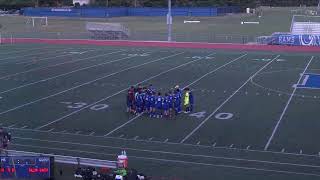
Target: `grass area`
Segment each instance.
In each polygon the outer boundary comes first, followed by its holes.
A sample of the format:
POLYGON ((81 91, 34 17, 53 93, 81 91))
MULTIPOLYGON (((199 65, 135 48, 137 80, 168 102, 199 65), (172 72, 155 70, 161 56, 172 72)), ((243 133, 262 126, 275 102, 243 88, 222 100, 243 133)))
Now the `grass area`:
POLYGON ((128 152, 129 165, 157 179, 222 179, 268 179, 283 180, 318 179, 320 166, 318 162, 320 147, 313 139, 319 134, 320 125, 317 120, 317 109, 320 96, 317 89, 303 88, 295 88, 295 84, 308 84, 307 74, 319 75, 319 54, 227 51, 161 48, 135 48, 101 47, 77 45, 63 45, 17 44, 0 46, 0 124, 11 131, 14 139, 11 148, 16 150, 113 160, 120 151, 124 149, 128 152), (126 113, 125 100, 126 90, 129 86, 139 83, 146 85, 152 83, 159 91, 164 92, 178 84, 182 87, 189 86, 194 92, 196 105, 193 114, 183 114, 171 119, 156 119, 145 116, 134 116, 126 113))
MULTIPOLYGON (((302 9, 297 7, 285 8, 272 8, 264 7, 262 11, 263 15, 260 19, 256 15, 236 14, 224 16, 212 17, 174 17, 173 22, 173 39, 176 41, 189 41, 212 42, 234 42, 241 43, 254 42, 256 37, 261 36, 270 35, 275 32, 289 32, 291 23, 292 16, 298 12, 291 10, 302 9), (251 24, 241 25, 241 21, 259 21, 260 25, 251 24), (197 24, 185 24, 183 20, 191 20, 189 19, 202 21, 197 24)), ((0 18, 0 22, 3 26, 2 31, 3 37, 9 37, 13 34, 14 37, 24 37, 57 38, 90 38, 90 34, 86 30, 85 25, 87 21, 98 22, 114 22, 121 23, 128 27, 131 31, 131 35, 130 39, 135 40, 167 40, 167 32, 166 17, 117 17, 105 19, 99 18, 101 19, 85 18, 81 19, 75 18, 69 18, 49 17, 49 26, 45 27, 31 27, 31 25, 26 25, 28 17, 18 16, 9 17, 5 16, 0 18)))

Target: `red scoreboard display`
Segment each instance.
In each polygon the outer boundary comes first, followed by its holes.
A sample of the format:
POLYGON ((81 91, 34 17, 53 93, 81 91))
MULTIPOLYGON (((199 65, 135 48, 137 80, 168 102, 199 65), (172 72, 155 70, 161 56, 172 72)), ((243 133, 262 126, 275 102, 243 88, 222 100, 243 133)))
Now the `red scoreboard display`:
POLYGON ((21 179, 53 179, 54 171, 54 159, 53 157, 43 156, 0 156, 0 179, 6 179, 10 178, 21 179))

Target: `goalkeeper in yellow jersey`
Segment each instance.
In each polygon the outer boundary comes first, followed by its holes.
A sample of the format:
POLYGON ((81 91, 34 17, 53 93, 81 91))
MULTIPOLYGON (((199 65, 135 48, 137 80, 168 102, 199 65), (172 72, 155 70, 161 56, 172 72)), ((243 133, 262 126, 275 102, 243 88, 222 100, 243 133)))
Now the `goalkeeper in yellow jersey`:
POLYGON ((190 89, 189 88, 185 88, 185 92, 183 100, 183 102, 185 113, 189 113, 190 111, 190 89))

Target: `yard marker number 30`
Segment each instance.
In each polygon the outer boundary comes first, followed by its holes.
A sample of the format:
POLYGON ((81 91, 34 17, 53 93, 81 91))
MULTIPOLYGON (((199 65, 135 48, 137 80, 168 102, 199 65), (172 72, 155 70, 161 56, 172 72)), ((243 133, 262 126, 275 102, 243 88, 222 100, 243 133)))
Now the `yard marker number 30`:
MULTIPOLYGON (((67 108, 72 109, 78 109, 83 108, 88 105, 88 103, 82 102, 75 102, 77 103, 70 102, 62 102, 60 103, 68 105, 67 108)), ((106 109, 110 106, 106 104, 97 104, 92 106, 89 109, 91 110, 98 111, 106 109)))

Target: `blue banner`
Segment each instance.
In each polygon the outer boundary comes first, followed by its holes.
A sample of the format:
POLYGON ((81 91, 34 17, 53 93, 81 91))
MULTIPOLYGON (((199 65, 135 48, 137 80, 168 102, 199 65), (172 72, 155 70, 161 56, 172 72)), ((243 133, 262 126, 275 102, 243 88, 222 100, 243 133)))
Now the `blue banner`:
POLYGON ((320 35, 298 35, 282 34, 278 34, 273 36, 272 37, 272 42, 269 43, 271 44, 284 45, 303 46, 320 46, 320 35))

